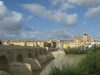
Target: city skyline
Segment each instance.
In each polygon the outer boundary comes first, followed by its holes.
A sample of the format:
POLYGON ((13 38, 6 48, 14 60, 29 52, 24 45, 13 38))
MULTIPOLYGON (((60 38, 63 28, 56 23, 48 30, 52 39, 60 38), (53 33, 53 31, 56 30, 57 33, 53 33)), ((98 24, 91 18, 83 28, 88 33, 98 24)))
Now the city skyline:
POLYGON ((19 0, 0 0, 0 36, 1 34, 0 39, 8 39, 33 40, 45 40, 51 38, 51 37, 55 39, 63 39, 63 40, 67 39, 71 39, 74 37, 72 36, 81 35, 85 33, 88 34, 96 39, 100 40, 100 19, 100 0, 41 0, 19 0))

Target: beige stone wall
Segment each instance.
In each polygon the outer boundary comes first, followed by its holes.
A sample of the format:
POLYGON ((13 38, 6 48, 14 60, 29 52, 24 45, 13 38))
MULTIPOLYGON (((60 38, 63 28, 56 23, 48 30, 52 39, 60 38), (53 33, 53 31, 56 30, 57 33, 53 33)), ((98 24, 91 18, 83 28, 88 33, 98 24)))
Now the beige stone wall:
POLYGON ((21 46, 25 46, 25 42, 21 41, 10 40, 8 43, 8 45, 16 45, 21 46))
POLYGON ((31 65, 27 63, 24 63, 14 62, 10 64, 10 69, 11 75, 32 75, 31 65))
POLYGON ((100 41, 96 41, 96 45, 99 46, 100 46, 100 41))
POLYGON ((44 55, 48 53, 47 49, 46 48, 38 47, 30 47, 16 46, 0 46, 0 56, 4 55, 5 56, 9 59, 7 60, 11 62, 14 61, 16 61, 18 56, 22 57, 23 61, 25 58, 38 58, 39 55, 44 55))
MULTIPOLYGON (((7 58, 8 64, 10 64, 14 62, 24 63, 28 63, 31 64, 31 65, 34 70, 37 68, 33 66, 35 65, 31 63, 33 63, 38 62, 33 59, 35 59, 39 61, 37 65, 40 63, 45 63, 50 60, 54 58, 52 56, 51 58, 50 51, 50 50, 45 49, 47 48, 39 47, 30 47, 26 46, 28 47, 23 46, 25 47, 21 46, 7 45, 8 46, 2 45, 0 47, 0 58, 2 55, 5 56, 7 58), (32 60, 27 60, 27 62, 25 62, 26 60, 26 58, 28 58, 32 60)), ((16 67, 15 69, 17 70, 16 67)), ((39 69, 41 69, 40 67, 39 69)))
POLYGON ((10 40, 8 43, 8 45, 12 45, 25 46, 29 46, 40 47, 44 47, 44 43, 46 42, 42 41, 20 41, 10 40))

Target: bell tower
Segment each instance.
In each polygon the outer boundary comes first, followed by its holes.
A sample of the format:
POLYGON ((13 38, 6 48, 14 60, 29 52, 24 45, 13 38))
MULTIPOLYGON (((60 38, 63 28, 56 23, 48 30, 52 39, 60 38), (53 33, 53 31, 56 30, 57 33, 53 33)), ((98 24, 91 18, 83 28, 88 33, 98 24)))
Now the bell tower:
POLYGON ((89 35, 85 34, 83 36, 83 42, 86 43, 88 42, 88 36, 89 35))

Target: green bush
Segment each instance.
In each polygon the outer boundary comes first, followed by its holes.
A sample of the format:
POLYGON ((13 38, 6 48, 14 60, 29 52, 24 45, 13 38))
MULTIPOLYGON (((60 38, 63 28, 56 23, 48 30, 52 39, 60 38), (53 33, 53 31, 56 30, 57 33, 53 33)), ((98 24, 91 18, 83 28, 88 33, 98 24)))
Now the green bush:
POLYGON ((64 49, 65 53, 68 54, 85 54, 86 52, 86 50, 83 50, 83 49, 79 47, 73 48, 68 47, 67 49, 64 49))
POLYGON ((98 50, 95 51, 94 47, 92 50, 88 50, 88 51, 85 58, 84 58, 80 61, 78 65, 74 66, 70 65, 68 66, 67 64, 62 67, 62 69, 56 68, 58 67, 53 67, 49 74, 50 75, 100 75, 100 51, 99 50, 97 51, 98 50))
POLYGON ((64 49, 64 52, 67 54, 86 54, 90 51, 96 52, 96 51, 100 50, 100 47, 94 46, 90 48, 77 47, 73 48, 68 47, 67 49, 64 49))
POLYGON ((56 68, 58 67, 53 67, 49 74, 50 75, 81 75, 77 67, 71 66, 67 66, 69 65, 65 66, 65 65, 61 68, 63 69, 56 68))
POLYGON ((78 67, 80 68, 80 72, 84 75, 92 75, 90 74, 100 75, 100 51, 96 51, 96 52, 91 51, 89 52, 88 53, 85 59, 83 59, 80 63, 78 67))

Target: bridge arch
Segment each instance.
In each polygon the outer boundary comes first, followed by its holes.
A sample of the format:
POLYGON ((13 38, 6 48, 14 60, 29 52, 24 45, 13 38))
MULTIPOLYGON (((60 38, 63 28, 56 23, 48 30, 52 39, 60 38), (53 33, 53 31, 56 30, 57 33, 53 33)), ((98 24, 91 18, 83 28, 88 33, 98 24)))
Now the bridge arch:
POLYGON ((7 57, 5 55, 1 55, 3 56, 0 56, 0 70, 7 71, 8 71, 9 67, 9 65, 7 57))
POLYGON ((19 55, 16 57, 17 62, 23 62, 23 56, 21 54, 17 54, 19 55))
POLYGON ((33 55, 30 53, 28 53, 28 57, 31 58, 33 58, 33 55))

